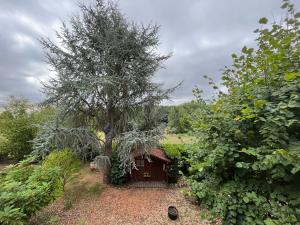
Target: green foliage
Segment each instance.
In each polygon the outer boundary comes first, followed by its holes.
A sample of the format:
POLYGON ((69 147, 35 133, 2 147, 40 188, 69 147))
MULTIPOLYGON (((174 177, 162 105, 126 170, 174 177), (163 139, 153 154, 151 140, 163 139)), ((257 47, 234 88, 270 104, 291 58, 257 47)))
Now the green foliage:
POLYGON ((11 97, 6 106, 4 111, 0 113, 0 157, 7 159, 21 160, 32 151, 32 144, 30 141, 34 139, 38 129, 35 125, 46 121, 50 119, 52 115, 54 110, 51 108, 40 108, 31 104, 28 100, 11 97))
POLYGON ((171 163, 167 165, 166 172, 166 173, 168 177, 168 182, 171 183, 176 183, 180 175, 179 172, 180 171, 179 168, 179 160, 177 158, 173 158, 171 163))
POLYGON ((168 157, 172 159, 177 158, 179 159, 181 157, 181 153, 185 151, 186 147, 186 145, 180 144, 161 144, 160 147, 164 150, 168 157))
POLYGON ((189 152, 192 146, 193 145, 177 144, 161 144, 160 146, 165 152, 168 157, 172 160, 170 164, 167 167, 167 174, 171 183, 176 183, 180 175, 180 171, 184 173, 186 175, 190 166, 188 160, 189 156, 189 152))
POLYGON ((32 155, 34 155, 40 159, 44 159, 51 152, 57 149, 69 148, 73 150, 74 154, 84 162, 92 159, 101 152, 102 147, 95 133, 88 129, 83 127, 79 127, 73 128, 65 127, 62 121, 58 120, 56 122, 52 121, 39 126, 39 130, 35 138, 32 142, 33 144, 33 148, 32 155))
POLYGON ((57 197, 57 184, 59 177, 59 168, 45 168, 42 166, 36 166, 28 164, 28 162, 23 162, 10 168, 6 169, 0 173, 0 224, 18 225, 25 224, 27 219, 38 210, 49 203, 57 197))
POLYGON ((31 145, 28 141, 32 140, 36 132, 36 129, 33 125, 34 121, 29 112, 30 106, 29 102, 23 99, 11 98, 9 102, 6 106, 4 111, 0 114, 0 134, 1 138, 0 149, 1 155, 6 158, 14 159, 18 160, 22 159, 25 155, 29 154, 31 150, 31 145))
POLYGON ((43 167, 49 169, 58 167, 60 170, 60 184, 63 191, 65 190, 65 185, 72 180, 79 171, 81 166, 80 162, 75 156, 72 150, 67 148, 64 148, 66 149, 54 151, 49 154, 43 163, 43 167))
POLYGON ((193 115, 197 110, 199 106, 199 104, 195 101, 191 101, 193 102, 186 103, 176 106, 171 106, 169 107, 168 118, 168 126, 171 132, 174 133, 186 133, 191 130, 191 121, 193 117, 193 115))
MULTIPOLYGON (((103 142, 104 147, 102 152, 107 158, 111 157, 113 140, 125 133, 132 131, 132 123, 138 122, 141 112, 154 110, 161 101, 168 98, 174 88, 164 90, 160 84, 153 82, 153 75, 160 69, 163 62, 168 59, 170 55, 164 55, 153 49, 157 49, 159 42, 158 34, 159 26, 150 24, 145 26, 128 20, 120 11, 119 7, 112 1, 95 0, 93 4, 80 4, 81 13, 71 17, 69 23, 63 23, 58 33, 59 45, 48 38, 41 38, 41 43, 46 51, 47 61, 58 75, 51 78, 44 86, 44 91, 46 95, 46 104, 58 104, 63 112, 64 118, 75 115, 75 119, 79 118, 86 129, 89 125, 92 129, 103 131, 105 138, 103 142)), ((143 122, 147 123, 150 117, 145 117, 143 122)))
POLYGON ((109 177, 109 180, 111 184, 118 185, 124 184, 126 181, 126 174, 124 169, 122 166, 121 160, 116 151, 115 150, 112 156, 110 162, 111 160, 111 169, 109 177))
MULTIPOLYGON (((268 28, 257 29, 258 37, 256 50, 244 47, 240 56, 233 54, 233 65, 229 68, 225 68, 222 78, 223 84, 227 89, 227 93, 219 92, 218 99, 208 104, 197 94, 201 106, 196 118, 192 124, 198 138, 198 148, 193 151, 190 158, 191 170, 190 185, 202 204, 210 208, 214 215, 223 218, 223 224, 277 224, 299 224, 300 218, 300 185, 298 181, 300 169, 300 86, 299 63, 300 59, 299 30, 300 24, 292 5, 287 1, 283 1, 283 6, 288 12, 284 23, 280 24, 274 23, 268 28)), ((266 18, 261 18, 260 25, 268 22, 266 18)), ((200 93, 196 89, 195 93, 200 93)))
POLYGON ((60 217, 58 216, 51 216, 49 220, 49 224, 51 225, 55 225, 59 224, 60 221, 60 217))
POLYGON ((135 166, 135 162, 134 159, 131 154, 133 150, 140 149, 141 149, 146 153, 144 154, 149 154, 150 149, 154 146, 156 146, 160 139, 163 137, 164 127, 162 126, 153 127, 151 130, 149 126, 146 130, 142 130, 139 125, 140 124, 136 124, 130 131, 122 133, 118 138, 118 144, 116 150, 120 159, 121 164, 121 168, 126 169, 124 170, 129 171, 135 166))

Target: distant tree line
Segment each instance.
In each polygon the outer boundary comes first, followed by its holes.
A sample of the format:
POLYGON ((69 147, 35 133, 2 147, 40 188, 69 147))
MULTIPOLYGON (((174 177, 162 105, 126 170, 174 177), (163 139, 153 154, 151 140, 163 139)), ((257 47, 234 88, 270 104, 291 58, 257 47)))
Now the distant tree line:
POLYGON ((192 101, 190 102, 185 103, 178 105, 164 106, 160 106, 159 111, 160 111, 161 121, 166 123, 167 124, 168 132, 173 133, 179 134, 180 133, 186 133, 191 132, 192 128, 192 121, 195 117, 195 116, 200 109, 201 105, 196 101, 192 101))
POLYGON ((38 125, 46 122, 51 118, 55 111, 54 107, 43 107, 33 103, 28 100, 24 98, 16 97, 10 97, 0 113, 0 160, 13 160, 18 161, 24 159, 25 156, 30 154, 32 150, 32 145, 31 141, 35 138, 38 131, 38 125))

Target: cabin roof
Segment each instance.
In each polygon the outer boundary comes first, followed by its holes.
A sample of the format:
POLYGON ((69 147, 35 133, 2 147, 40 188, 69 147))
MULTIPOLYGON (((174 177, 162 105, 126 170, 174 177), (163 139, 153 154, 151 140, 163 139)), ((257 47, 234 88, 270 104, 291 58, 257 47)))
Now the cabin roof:
MULTIPOLYGON (((152 156, 161 160, 168 163, 172 161, 167 157, 167 156, 163 150, 158 148, 151 148, 149 152, 150 156, 152 156)), ((133 152, 134 158, 140 156, 144 154, 145 152, 141 150, 140 150, 133 152)))

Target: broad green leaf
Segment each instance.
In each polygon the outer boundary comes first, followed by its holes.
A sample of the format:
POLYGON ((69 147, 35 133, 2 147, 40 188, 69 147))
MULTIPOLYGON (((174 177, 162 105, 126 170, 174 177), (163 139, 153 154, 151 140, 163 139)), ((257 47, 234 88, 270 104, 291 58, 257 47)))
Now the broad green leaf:
POLYGON ((244 148, 241 150, 239 151, 248 155, 257 156, 259 155, 255 150, 251 149, 244 148))
POLYGON ((251 114, 244 117, 247 119, 251 119, 256 117, 256 114, 251 114))
POLYGON ((274 220, 269 219, 265 219, 267 220, 264 220, 265 225, 277 225, 272 221, 274 220))
POLYGON ((284 9, 288 7, 289 3, 288 2, 284 2, 286 3, 282 4, 281 8, 284 9))
POLYGON ((264 18, 260 18, 259 23, 262 24, 267 24, 268 20, 267 18, 263 17, 264 18))
POLYGON ((248 197, 243 197, 243 201, 246 203, 250 203, 248 202, 250 201, 248 197))
POLYGON ((289 154, 288 151, 287 151, 284 149, 278 149, 272 153, 274 154, 287 155, 289 154))
POLYGON ((254 103, 254 107, 257 109, 262 109, 266 102, 265 100, 255 100, 254 103))
POLYGON ((248 107, 241 110, 242 115, 243 114, 247 114, 252 113, 252 109, 251 109, 248 107))
POLYGON ((285 76, 285 80, 288 81, 292 81, 296 79, 298 75, 297 73, 291 73, 293 72, 289 73, 286 73, 285 76))
POLYGON ((291 171, 292 174, 295 174, 299 172, 300 170, 300 166, 296 167, 294 167, 291 171))
POLYGON ((245 45, 242 49, 242 53, 245 53, 246 55, 247 51, 247 47, 245 45))

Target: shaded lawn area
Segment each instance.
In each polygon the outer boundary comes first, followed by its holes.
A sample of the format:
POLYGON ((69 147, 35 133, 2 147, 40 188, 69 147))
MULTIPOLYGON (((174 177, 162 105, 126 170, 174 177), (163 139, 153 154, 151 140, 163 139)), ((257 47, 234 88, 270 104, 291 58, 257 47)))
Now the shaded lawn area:
POLYGON ((201 210, 198 205, 185 198, 178 188, 142 188, 114 187, 101 184, 101 173, 97 172, 90 172, 87 166, 81 172, 77 179, 68 187, 64 196, 37 213, 37 215, 31 219, 30 225, 41 225, 45 224, 54 225, 118 225, 134 225, 141 224, 145 225, 168 224, 183 224, 196 225, 213 224, 201 218, 201 214, 207 213, 207 210, 201 210), (179 212, 179 219, 175 221, 170 220, 167 215, 167 208, 171 205, 176 206, 179 212))

